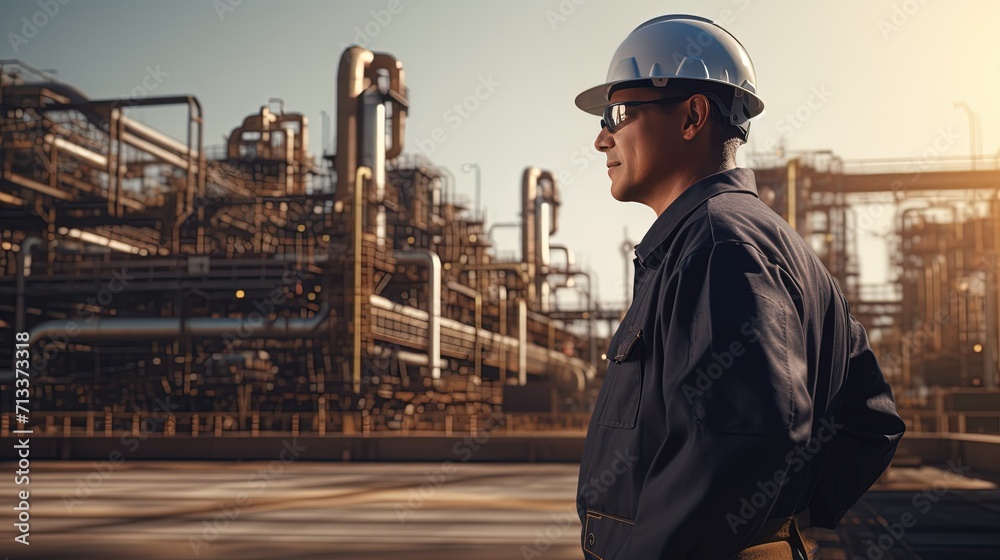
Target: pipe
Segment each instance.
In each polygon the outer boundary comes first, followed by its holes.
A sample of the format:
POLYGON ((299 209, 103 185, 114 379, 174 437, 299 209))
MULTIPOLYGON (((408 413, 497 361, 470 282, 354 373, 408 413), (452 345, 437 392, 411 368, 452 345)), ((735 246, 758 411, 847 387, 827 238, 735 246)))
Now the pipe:
POLYGON ((559 244, 560 245, 552 245, 549 247, 550 251, 558 251, 564 253, 565 257, 564 266, 560 272, 564 274, 568 273, 575 265, 573 253, 569 250, 567 246, 559 244))
MULTIPOLYGON (((358 46, 351 46, 342 53, 337 78, 337 148, 334 160, 338 184, 344 184, 353 176, 358 165, 359 97, 372 83, 377 83, 377 70, 385 69, 389 77, 389 90, 385 95, 393 101, 392 129, 392 145, 384 155, 389 159, 395 158, 402 153, 405 127, 405 117, 408 106, 406 94, 404 74, 401 63, 391 55, 384 53, 376 53, 358 46)), ((338 196, 345 197, 344 189, 338 189, 338 196)))
POLYGON ((15 333, 19 333, 23 331, 25 326, 25 278, 30 275, 31 259, 31 251, 34 247, 43 243, 41 238, 34 236, 29 236, 22 242, 20 250, 17 256, 16 267, 16 304, 15 333))
POLYGON ((361 371, 362 331, 360 327, 363 298, 362 291, 362 247, 363 225, 363 181, 372 177, 371 169, 364 167, 357 167, 354 188, 354 202, 352 210, 354 216, 353 249, 353 322, 354 327, 353 346, 353 363, 352 384, 355 393, 360 392, 361 371))
POLYGON ((529 274, 532 279, 528 286, 528 300, 535 306, 544 308, 544 275, 543 271, 548 265, 548 236, 554 234, 558 225, 558 215, 556 209, 560 203, 556 179, 550 171, 543 171, 533 165, 524 169, 522 178, 522 262, 529 263, 529 274), (540 193, 539 183, 547 180, 549 187, 540 193), (551 224, 544 224, 550 218, 551 224), (541 217, 543 213, 547 214, 546 218, 541 217))
POLYGON ((387 71, 389 79, 389 87, 386 94, 393 102, 392 127, 391 131, 392 145, 386 152, 385 157, 390 160, 398 157, 402 152, 404 144, 405 130, 405 121, 408 109, 408 102, 405 84, 405 73, 402 67, 402 63, 393 56, 386 53, 373 53, 371 66, 374 70, 383 69, 387 71))
MULTIPOLYGON (((537 195, 537 182, 542 170, 533 166, 525 168, 522 177, 522 214, 521 225, 522 229, 521 242, 522 247, 521 256, 522 262, 527 263, 532 267, 537 263, 536 248, 535 221, 537 216, 535 206, 537 195)), ((529 293, 529 299, 534 300, 534 292, 529 293)), ((534 275, 534 270, 530 270, 530 274, 534 275)))
MULTIPOLYGON (((507 300, 507 293, 506 286, 498 285, 499 313, 499 326, 501 339, 505 339, 507 335, 507 317, 508 313, 507 300)), ((507 366, 506 344, 502 344, 500 350, 500 381, 501 387, 506 386, 507 366)))
MULTIPOLYGON (((355 176, 358 158, 357 150, 358 122, 358 98, 365 87, 365 69, 370 65, 374 56, 372 52, 359 46, 352 46, 343 52, 338 69, 337 84, 337 148, 335 156, 335 165, 338 186, 346 186, 351 178, 355 176)), ((337 197, 347 197, 347 188, 337 188, 337 197)))
POLYGON ((386 173, 385 116, 385 107, 377 93, 369 90, 362 95, 362 121, 361 164, 372 170, 372 182, 375 188, 375 202, 377 206, 376 225, 376 243, 379 248, 384 247, 386 232, 386 216, 384 204, 386 173))
MULTIPOLYGON (((324 300, 317 312, 310 318, 292 318, 280 317, 258 328, 249 327, 246 318, 117 318, 100 317, 89 323, 75 320, 50 320, 35 326, 29 332, 29 344, 35 344, 46 336, 57 335, 67 340, 71 338, 104 339, 199 336, 208 337, 218 337, 248 329, 252 332, 246 338, 285 337, 294 337, 307 335, 317 330, 330 315, 330 303, 324 300)), ((8 381, 14 378, 14 371, 0 371, 0 381, 8 381)), ((331 327, 328 323, 321 332, 326 332, 331 327)))
POLYGON ((482 361, 482 341, 480 337, 480 332, 482 329, 482 295, 476 290, 456 282, 448 282, 447 285, 449 289, 463 294, 469 297, 473 297, 475 302, 475 331, 474 354, 474 371, 476 376, 481 379, 482 361))
POLYGON ((518 309, 518 378, 520 386, 525 386, 527 382, 527 307, 525 298, 520 297, 517 299, 518 309))
POLYGON ((428 250, 412 250, 394 253, 398 263, 421 264, 428 265, 430 276, 429 280, 428 355, 432 379, 439 379, 441 374, 440 367, 441 343, 441 302, 442 268, 440 259, 435 252, 428 250))
POLYGON ((59 137, 57 137, 52 134, 45 134, 44 139, 45 143, 53 144, 58 148, 63 151, 71 153, 99 167, 106 168, 108 164, 107 158, 102 155, 59 137))

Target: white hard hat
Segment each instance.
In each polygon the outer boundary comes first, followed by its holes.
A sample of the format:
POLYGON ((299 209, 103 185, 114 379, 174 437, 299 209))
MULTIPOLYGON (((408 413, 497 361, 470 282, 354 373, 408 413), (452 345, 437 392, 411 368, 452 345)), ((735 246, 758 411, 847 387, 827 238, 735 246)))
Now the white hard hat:
POLYGON ((705 88, 703 93, 717 104, 725 120, 742 130, 745 140, 749 130, 749 120, 763 113, 764 104, 756 94, 756 77, 753 65, 746 50, 735 37, 709 19, 690 15, 666 15, 646 21, 630 33, 617 49, 610 65, 605 83, 588 89, 577 96, 575 102, 580 109, 598 116, 609 103, 611 91, 615 86, 632 82, 649 81, 654 87, 664 87, 674 78, 695 91, 705 88))

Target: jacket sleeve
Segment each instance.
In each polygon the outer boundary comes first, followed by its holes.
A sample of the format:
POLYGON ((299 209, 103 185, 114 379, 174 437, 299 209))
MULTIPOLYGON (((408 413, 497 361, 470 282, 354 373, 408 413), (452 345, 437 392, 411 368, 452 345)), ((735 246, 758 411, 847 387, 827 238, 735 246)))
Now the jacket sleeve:
POLYGON ((848 509, 854 505, 878 478, 889 464, 905 429, 904 423, 898 415, 891 388, 886 381, 869 343, 865 329, 856 319, 850 317, 851 329, 849 365, 842 389, 843 399, 840 413, 837 418, 838 430, 831 443, 830 452, 819 478, 809 509, 812 525, 820 527, 835 528, 848 509))
POLYGON ((784 272, 767 261, 752 245, 724 241, 691 256, 678 266, 662 296, 659 332, 664 368, 662 374, 667 433, 643 481, 632 532, 618 559, 682 559, 729 558, 748 545, 768 517, 789 469, 789 453, 810 437, 812 408, 807 386, 804 335, 784 272))

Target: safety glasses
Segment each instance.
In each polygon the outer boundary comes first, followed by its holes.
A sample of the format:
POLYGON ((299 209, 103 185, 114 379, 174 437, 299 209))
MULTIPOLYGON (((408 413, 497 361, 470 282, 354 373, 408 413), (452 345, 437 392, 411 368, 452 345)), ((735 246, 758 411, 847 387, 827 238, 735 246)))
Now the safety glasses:
POLYGON ((604 109, 601 124, 602 128, 607 128, 610 133, 615 133, 623 122, 629 117, 629 109, 639 106, 650 104, 662 104, 683 101, 688 99, 692 96, 689 95, 681 97, 671 97, 658 99, 647 101, 629 101, 614 103, 609 105, 604 109))

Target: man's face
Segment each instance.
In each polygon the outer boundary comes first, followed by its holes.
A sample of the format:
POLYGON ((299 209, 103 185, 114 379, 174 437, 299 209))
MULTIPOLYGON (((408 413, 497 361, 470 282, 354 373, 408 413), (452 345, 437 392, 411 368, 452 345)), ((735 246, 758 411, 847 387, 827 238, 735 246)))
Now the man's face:
MULTIPOLYGON (((612 195, 618 201, 648 203, 652 198, 655 185, 669 175, 681 165, 677 150, 683 146, 683 113, 688 102, 681 101, 676 103, 650 104, 626 108, 626 117, 613 134, 603 127, 595 141, 595 148, 606 155, 612 195)), ((677 97, 676 93, 659 88, 628 88, 615 91, 611 97, 611 103, 626 101, 647 101, 669 97, 677 97)))

